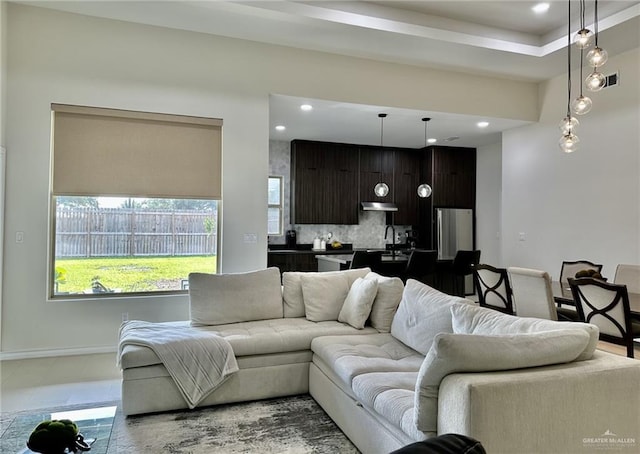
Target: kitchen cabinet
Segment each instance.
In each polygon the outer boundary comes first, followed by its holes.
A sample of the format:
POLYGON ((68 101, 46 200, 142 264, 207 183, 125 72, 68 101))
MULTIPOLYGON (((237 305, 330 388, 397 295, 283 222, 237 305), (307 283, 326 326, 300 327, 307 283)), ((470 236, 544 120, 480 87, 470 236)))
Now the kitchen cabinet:
POLYGON ((359 202, 392 202, 394 199, 394 186, 393 182, 394 174, 393 170, 394 166, 394 149, 366 146, 362 146, 358 148, 360 153, 359 176, 360 180, 359 187, 359 202), (379 197, 375 195, 374 190, 375 185, 380 182, 385 182, 389 187, 389 193, 384 197, 379 197))
POLYGON ((432 171, 433 207, 463 208, 474 209, 476 194, 476 149, 472 148, 452 147, 431 147, 432 171))
POLYGON ((395 149, 394 164, 394 201, 398 207, 398 211, 394 213, 394 223, 398 225, 415 225, 419 223, 418 212, 418 203, 417 188, 420 183, 420 170, 421 154, 419 150, 411 149, 395 149))
POLYGON ((291 182, 291 201, 292 219, 294 224, 358 224, 358 148, 354 145, 297 140, 291 142, 291 167, 292 171, 291 182))

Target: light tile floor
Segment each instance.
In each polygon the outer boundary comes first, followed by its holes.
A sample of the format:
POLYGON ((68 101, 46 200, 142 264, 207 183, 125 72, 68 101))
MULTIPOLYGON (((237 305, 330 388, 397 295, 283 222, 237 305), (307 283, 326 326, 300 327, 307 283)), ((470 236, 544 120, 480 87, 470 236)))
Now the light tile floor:
POLYGON ((115 401, 121 398, 120 384, 121 380, 121 372, 117 366, 115 353, 103 354, 0 361, 0 411, 7 412, 77 404, 115 401))
MULTIPOLYGON (((8 412, 77 404, 89 404, 121 400, 121 373, 115 363, 115 353, 91 355, 4 361, 0 361, 0 411, 8 412)), ((598 348, 622 356, 626 355, 626 348, 600 341, 598 348)), ((640 347, 635 348, 635 357, 640 360, 640 347)))

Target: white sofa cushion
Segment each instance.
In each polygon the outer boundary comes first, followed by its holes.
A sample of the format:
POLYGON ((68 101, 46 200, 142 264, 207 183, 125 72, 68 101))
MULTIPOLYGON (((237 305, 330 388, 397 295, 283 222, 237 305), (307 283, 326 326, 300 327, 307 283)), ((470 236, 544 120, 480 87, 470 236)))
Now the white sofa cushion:
POLYGON ((278 268, 272 267, 262 270, 244 273, 222 274, 190 273, 189 278, 189 291, 190 317, 192 326, 213 325, 246 321, 279 318, 283 318, 283 311, 282 292, 280 282, 280 272, 278 268))
POLYGON ((519 317, 505 314, 491 309, 473 306, 451 306, 453 332, 464 334, 499 335, 529 333, 544 331, 575 329, 584 330, 589 336, 589 342, 577 359, 578 361, 591 359, 598 343, 599 337, 599 331, 597 326, 591 324, 576 322, 562 322, 526 317, 519 317))
POLYGON ((386 333, 390 332, 392 321, 402 297, 404 285, 401 279, 397 277, 387 277, 371 272, 365 278, 377 281, 378 287, 369 318, 371 326, 377 329, 379 332, 386 333))
POLYGON ((378 288, 378 282, 373 280, 358 278, 351 286, 338 316, 338 321, 348 324, 357 329, 363 329, 371 310, 372 305, 376 296, 378 288))
POLYGON ((346 276, 342 274, 332 274, 316 273, 302 275, 301 280, 305 310, 305 316, 308 320, 316 322, 330 320, 337 320, 342 307, 347 296, 350 288, 349 282, 346 276))
POLYGON ((351 388, 354 377, 373 372, 417 372, 421 366, 424 356, 411 349, 386 332, 372 335, 334 336, 323 336, 315 338, 311 344, 311 348, 314 353, 314 362, 321 361, 337 375, 347 388, 351 388))
POLYGON ((445 294, 416 280, 409 279, 406 283, 400 304, 391 324, 391 334, 396 338, 415 350, 426 355, 436 334, 444 332, 449 333, 453 332, 450 307, 462 304, 475 304, 471 301, 466 299, 445 294))
POLYGON ((582 329, 567 329, 523 334, 501 335, 485 335, 440 333, 436 337, 419 371, 416 385, 415 402, 415 424, 420 431, 437 432, 437 418, 439 385, 443 378, 452 373, 508 370, 571 362, 577 359, 589 342, 589 335, 582 329))
MULTIPOLYGON (((358 330, 350 326, 336 321, 314 322, 309 321, 304 318, 280 318, 274 319, 244 322, 213 326, 203 326, 196 329, 220 336, 230 343, 236 357, 277 354, 310 350, 312 341, 319 336, 352 336, 357 337, 377 334, 376 330, 370 327, 358 330)), ((150 348, 136 346, 126 346, 121 359, 121 364, 123 369, 135 368, 159 364, 160 361, 150 348)), ((178 327, 189 327, 189 321, 179 322, 161 322, 160 324, 178 327)), ((414 369, 419 370, 420 363, 414 369)))
POLYGON ((282 289, 284 304, 284 317, 305 317, 305 311, 304 298, 303 296, 301 278, 304 275, 322 275, 341 274, 347 277, 349 287, 359 277, 364 277, 370 272, 369 268, 326 272, 284 272, 282 275, 282 289))

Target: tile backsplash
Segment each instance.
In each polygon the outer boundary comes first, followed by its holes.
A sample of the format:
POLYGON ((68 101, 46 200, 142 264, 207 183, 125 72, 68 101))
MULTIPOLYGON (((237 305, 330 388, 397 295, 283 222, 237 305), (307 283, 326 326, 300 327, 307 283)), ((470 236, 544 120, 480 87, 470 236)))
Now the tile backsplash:
MULTIPOLYGON (((269 163, 271 176, 283 176, 284 211, 283 216, 284 230, 295 229, 298 243, 312 243, 316 237, 327 238, 327 234, 332 233, 332 239, 345 243, 352 243, 354 248, 384 248, 386 243, 392 243, 390 228, 387 240, 384 239, 386 224, 386 213, 373 211, 359 211, 359 225, 318 225, 306 224, 292 225, 290 218, 290 143, 286 141, 272 141, 270 143, 270 150, 269 163)), ((412 226, 395 226, 396 235, 400 235, 400 239, 395 242, 405 243, 405 231, 410 230, 412 226)), ((269 236, 269 244, 285 244, 285 240, 284 236, 269 236)))

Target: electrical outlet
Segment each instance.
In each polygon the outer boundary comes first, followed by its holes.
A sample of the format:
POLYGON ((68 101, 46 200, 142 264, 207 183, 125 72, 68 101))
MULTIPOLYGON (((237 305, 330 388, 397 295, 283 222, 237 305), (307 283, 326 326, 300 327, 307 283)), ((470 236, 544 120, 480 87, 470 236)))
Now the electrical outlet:
POLYGON ((122 315, 122 321, 124 322, 129 320, 129 316, 128 312, 123 312, 122 315))
POLYGON ((24 232, 22 231, 17 231, 15 235, 15 242, 18 243, 23 243, 24 241, 24 232))
POLYGON ((526 233, 524 232, 519 232, 519 241, 526 241, 526 233))

